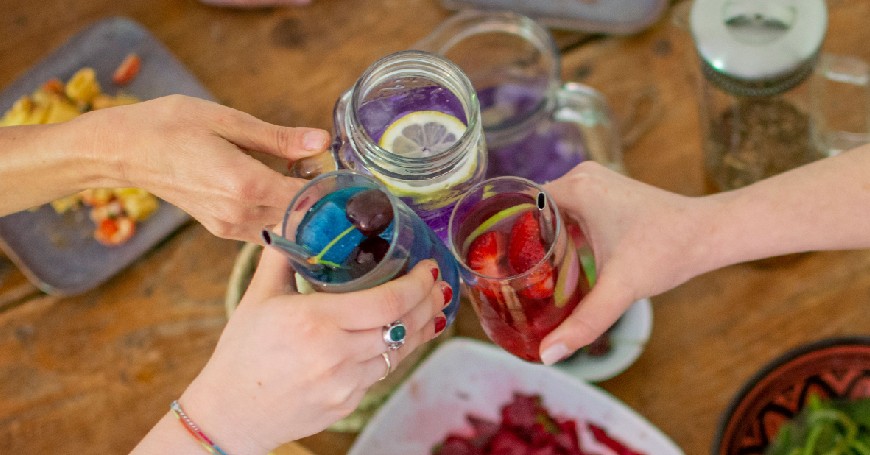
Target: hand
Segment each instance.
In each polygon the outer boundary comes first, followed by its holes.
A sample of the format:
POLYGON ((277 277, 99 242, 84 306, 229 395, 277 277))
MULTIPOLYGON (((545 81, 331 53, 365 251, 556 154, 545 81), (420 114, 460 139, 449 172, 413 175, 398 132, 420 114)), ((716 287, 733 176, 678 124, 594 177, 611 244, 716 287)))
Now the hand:
POLYGON ((389 352, 393 368, 412 351, 435 336, 434 320, 444 307, 443 283, 433 280, 434 261, 422 261, 409 274, 369 290, 344 294, 287 295, 285 287, 292 279, 292 272, 283 255, 267 248, 247 291, 224 331, 209 362, 179 400, 193 420, 231 454, 264 453, 283 443, 318 432, 353 411, 369 387, 386 373, 386 365, 381 353, 389 352), (387 351, 380 328, 397 319, 403 321, 408 330, 405 344, 396 351, 387 351))
POLYGON ((690 255, 697 224, 692 221, 704 213, 696 209, 697 199, 676 195, 631 179, 610 170, 594 162, 583 162, 563 177, 544 185, 564 214, 579 224, 593 251, 598 275, 596 284, 569 318, 547 336, 540 345, 543 363, 552 364, 593 341, 604 332, 638 299, 657 294, 680 284, 694 275, 690 255))
POLYGON ((285 176, 247 154, 245 150, 264 152, 291 160, 307 157, 323 151, 329 143, 328 132, 319 129, 283 127, 266 123, 252 116, 219 104, 195 98, 174 95, 130 105, 95 111, 81 116, 83 120, 95 125, 94 149, 99 149, 104 157, 118 156, 114 171, 124 184, 144 188, 190 214, 214 234, 220 237, 259 242, 259 233, 265 226, 279 225, 294 194, 302 187, 303 181, 285 176))

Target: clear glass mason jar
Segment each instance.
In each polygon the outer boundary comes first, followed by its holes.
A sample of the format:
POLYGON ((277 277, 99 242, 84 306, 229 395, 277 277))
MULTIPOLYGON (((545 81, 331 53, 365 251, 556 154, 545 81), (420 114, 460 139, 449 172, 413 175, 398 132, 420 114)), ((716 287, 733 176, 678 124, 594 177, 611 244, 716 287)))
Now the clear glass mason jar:
POLYGON ((469 80, 458 66, 441 56, 417 50, 406 50, 383 57, 370 66, 349 90, 338 99, 334 112, 334 139, 333 152, 339 167, 360 171, 378 179, 393 193, 411 207, 442 240, 446 240, 448 222, 452 207, 465 190, 484 178, 487 161, 486 146, 480 122, 480 110, 475 92, 469 80), (437 142, 424 147, 408 146, 408 141, 437 142))
POLYGON ((694 0, 690 13, 689 24, 701 68, 699 95, 700 118, 703 137, 705 176, 710 191, 723 191, 741 187, 810 162, 825 156, 813 140, 811 81, 827 26, 827 10, 823 0, 694 0))
POLYGON ((612 120, 612 114, 603 97, 592 88, 578 83, 562 83, 559 51, 549 31, 530 18, 519 13, 467 10, 453 15, 413 47, 442 55, 457 63, 474 85, 481 107, 481 116, 489 154, 487 177, 507 175, 524 177, 540 184, 558 178, 583 160, 592 159, 619 171, 623 170, 620 139, 612 120))

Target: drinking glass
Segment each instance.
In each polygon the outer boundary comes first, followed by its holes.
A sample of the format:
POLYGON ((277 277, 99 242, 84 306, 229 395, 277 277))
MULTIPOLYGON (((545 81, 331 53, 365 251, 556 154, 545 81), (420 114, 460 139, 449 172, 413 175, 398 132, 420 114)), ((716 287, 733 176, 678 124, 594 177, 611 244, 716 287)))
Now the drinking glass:
POLYGON ((473 87, 465 75, 454 63, 443 57, 427 52, 408 50, 388 55, 373 63, 337 101, 334 112, 334 155, 339 168, 351 169, 373 176, 407 204, 446 242, 447 222, 453 205, 467 188, 483 179, 486 166, 486 146, 480 123, 480 111, 473 87))
POLYGON ((562 82, 559 51, 549 31, 530 18, 517 13, 467 10, 453 15, 413 47, 445 56, 456 63, 469 78, 479 98, 482 125, 488 148, 487 178, 505 175, 519 176, 541 183, 556 179, 582 161, 591 159, 622 172, 621 144, 607 103, 597 91, 583 84, 562 82))
POLYGON ((561 214, 548 194, 535 182, 515 176, 503 176, 486 180, 474 186, 457 203, 450 217, 449 240, 452 252, 459 262, 464 294, 471 302, 485 332, 493 342, 526 361, 540 362, 539 349, 541 340, 567 317, 589 291, 590 285, 574 241, 567 230, 561 214))
MULTIPOLYGON (((337 170, 318 176, 306 183, 293 199, 284 217, 282 236, 305 248, 318 257, 318 267, 309 262, 291 258, 297 272, 317 292, 342 293, 371 288, 407 273, 415 264, 424 259, 434 259, 438 264, 441 276, 455 291, 459 289, 459 274, 457 262, 445 245, 412 209, 388 191, 384 185, 372 177, 347 170, 337 170), (387 209, 392 220, 387 228, 376 234, 368 235, 357 229, 347 216, 348 201, 351 197, 367 190, 378 190, 386 196, 389 202, 387 209), (374 258, 375 264, 355 273, 353 259, 363 257, 360 251, 374 258)), ((459 292, 455 292, 452 301, 444 310, 448 326, 454 321, 459 305, 459 292)), ((377 212, 366 215, 377 216, 377 212)))

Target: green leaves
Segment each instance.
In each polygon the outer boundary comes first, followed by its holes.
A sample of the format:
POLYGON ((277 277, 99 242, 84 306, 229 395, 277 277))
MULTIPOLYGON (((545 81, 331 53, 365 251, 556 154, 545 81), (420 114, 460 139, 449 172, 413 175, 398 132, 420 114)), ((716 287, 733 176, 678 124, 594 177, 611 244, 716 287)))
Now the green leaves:
POLYGON ((767 449, 766 455, 870 455, 870 398, 859 399, 851 401, 823 400, 815 395, 811 395, 804 409, 791 421, 782 426, 775 439, 767 449))

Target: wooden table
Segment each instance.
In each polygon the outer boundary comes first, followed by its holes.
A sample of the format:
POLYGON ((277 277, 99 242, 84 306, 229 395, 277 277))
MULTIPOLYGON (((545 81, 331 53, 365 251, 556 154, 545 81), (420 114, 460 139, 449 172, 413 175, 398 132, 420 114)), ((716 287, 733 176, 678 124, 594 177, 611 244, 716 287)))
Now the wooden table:
MULTIPOLYGON (((189 224, 103 287, 76 297, 60 298, 39 293, 8 261, 0 259, 0 454, 88 453, 124 453, 131 449, 204 365, 225 322, 223 300, 229 273, 241 244, 215 238, 199 225, 189 224)), ((109 15, 127 15, 149 28, 222 102, 276 124, 330 127, 333 101, 376 58, 410 46, 450 14, 435 0, 316 0, 310 7, 237 11, 203 6, 195 0, 6 0, 0 20, 0 88, 85 25, 109 15)), ((708 453, 720 415, 743 382, 768 360, 799 344, 830 336, 870 333, 870 251, 814 253, 790 265, 767 269, 742 264, 703 275, 654 299, 654 333, 641 357, 630 369, 601 386, 648 418, 690 454, 708 453)), ((687 195, 704 193, 696 100, 687 35, 665 18, 647 32, 633 37, 593 37, 561 32, 556 36, 564 51, 564 79, 584 82, 605 93, 621 122, 652 105, 637 101, 639 93, 652 93, 659 104, 653 127, 625 145, 627 172, 640 180, 687 195)), ((870 2, 832 1, 826 51, 856 54, 870 61, 870 30, 866 26, 870 2)), ((324 432, 305 439, 301 443, 322 455, 346 453, 354 436, 324 432)), ((481 337, 473 312, 466 307, 459 319, 458 334, 481 337)))

